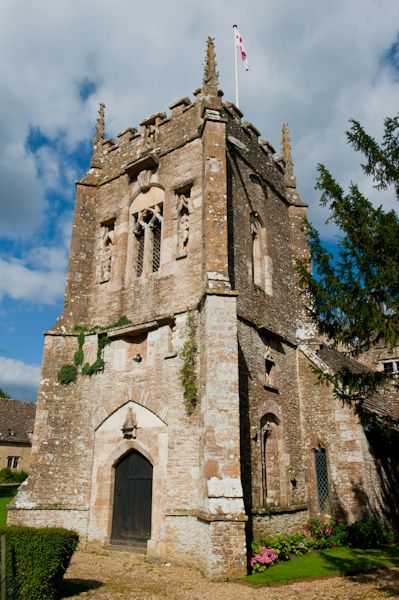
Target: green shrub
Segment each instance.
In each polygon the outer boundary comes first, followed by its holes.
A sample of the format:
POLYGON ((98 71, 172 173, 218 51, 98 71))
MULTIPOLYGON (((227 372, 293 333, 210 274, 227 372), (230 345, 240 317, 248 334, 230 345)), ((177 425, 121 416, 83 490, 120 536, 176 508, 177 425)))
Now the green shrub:
POLYGON ((20 483, 26 479, 28 475, 25 471, 19 470, 13 470, 7 467, 0 470, 0 483, 20 483))
POLYGON ((74 365, 70 364, 66 364, 62 366, 57 375, 59 383, 64 384, 62 385, 67 385, 72 382, 75 382, 77 377, 77 367, 74 365))
POLYGON ((288 560, 294 556, 297 556, 305 553, 314 548, 312 539, 302 532, 290 535, 286 534, 280 534, 274 537, 267 537, 252 543, 252 550, 254 554, 259 554, 262 547, 274 550, 278 555, 279 560, 288 560))
POLYGON ((73 553, 77 546, 79 539, 76 532, 58 528, 35 528, 13 526, 6 528, 0 528, 0 534, 6 533, 7 541, 7 589, 9 597, 15 600, 54 600, 57 596, 57 589, 68 566, 73 553))
POLYGON ((359 519, 348 527, 348 542, 350 546, 360 548, 370 548, 390 544, 395 541, 395 536, 393 530, 388 525, 377 519, 359 519))
POLYGON ((343 546, 351 546, 357 548, 372 548, 392 544, 395 540, 395 533, 388 525, 377 519, 359 519, 350 526, 338 518, 334 518, 327 524, 315 519, 309 521, 302 532, 289 535, 281 534, 274 537, 266 537, 252 543, 252 552, 251 565, 254 570, 263 571, 271 561, 264 557, 264 552, 270 550, 278 553, 278 560, 284 561, 312 550, 318 550, 343 546))

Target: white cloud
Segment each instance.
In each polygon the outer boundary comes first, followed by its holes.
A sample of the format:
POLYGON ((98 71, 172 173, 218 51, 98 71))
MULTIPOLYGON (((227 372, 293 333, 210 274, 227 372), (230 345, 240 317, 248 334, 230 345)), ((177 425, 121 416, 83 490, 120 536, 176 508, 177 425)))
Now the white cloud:
MULTIPOLYGON (((65 284, 65 271, 54 268, 35 270, 28 267, 20 260, 13 259, 9 261, 0 258, 0 298, 5 295, 15 300, 29 300, 41 304, 49 305, 58 302, 63 295, 65 284)), ((58 251, 55 249, 54 263, 58 265, 59 261, 58 251)), ((47 252, 51 255, 51 251, 47 248, 47 252)))
POLYGON ((8 393, 12 398, 21 400, 32 401, 36 400, 38 386, 40 379, 40 367, 27 364, 20 360, 0 356, 0 387, 8 393))
POLYGON ((38 128, 52 139, 61 139, 70 152, 90 136, 100 99, 107 103, 107 128, 113 136, 128 126, 135 125, 145 116, 166 109, 173 100, 189 93, 201 83, 205 41, 208 34, 215 35, 221 84, 227 99, 234 99, 231 23, 237 22, 245 39, 252 70, 248 75, 241 72, 241 107, 246 115, 277 148, 279 143, 281 123, 289 121, 299 187, 305 199, 312 204, 312 214, 318 224, 322 221, 314 189, 316 162, 325 162, 340 180, 348 181, 358 176, 359 158, 347 148, 344 133, 350 117, 359 118, 369 131, 380 133, 384 117, 397 111, 398 80, 390 68, 381 64, 383 54, 396 38, 399 19, 399 3, 388 0, 337 0, 333 5, 325 0, 288 1, 252 0, 244 4, 236 0, 204 1, 176 0, 170 4, 159 0, 146 4, 128 0, 115 0, 114 4, 91 0, 25 1, 23 12, 18 1, 3 1, 0 28, 0 75, 4 95, 0 115, 0 165, 3 184, 0 190, 2 231, 8 235, 27 235, 36 230, 46 214, 45 190, 62 190, 61 173, 72 176, 61 152, 40 148, 35 159, 23 150, 31 126, 38 128), (86 79, 97 82, 97 88, 85 103, 78 96, 78 82, 86 79))

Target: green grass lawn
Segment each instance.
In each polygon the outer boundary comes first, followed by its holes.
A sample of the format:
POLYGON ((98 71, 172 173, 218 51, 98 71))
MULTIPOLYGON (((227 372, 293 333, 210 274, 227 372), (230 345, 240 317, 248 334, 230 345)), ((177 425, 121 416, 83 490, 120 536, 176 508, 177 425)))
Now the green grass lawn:
POLYGON ((8 503, 12 500, 16 493, 18 488, 16 486, 12 488, 4 488, 0 487, 0 528, 6 524, 7 513, 7 509, 8 503))
POLYGON ((283 562, 279 562, 267 569, 262 573, 255 573, 246 577, 248 583, 267 585, 315 577, 321 577, 341 575, 351 575, 363 572, 399 565, 399 545, 387 548, 369 549, 339 548, 312 552, 283 562))

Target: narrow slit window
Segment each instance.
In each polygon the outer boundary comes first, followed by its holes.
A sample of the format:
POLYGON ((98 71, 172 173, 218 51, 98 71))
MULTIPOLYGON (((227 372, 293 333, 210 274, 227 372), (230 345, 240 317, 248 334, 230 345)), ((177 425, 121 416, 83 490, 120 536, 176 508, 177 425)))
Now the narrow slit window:
POLYGON ((137 277, 141 277, 143 271, 144 259, 144 241, 145 233, 143 228, 136 234, 137 244, 137 251, 136 274, 137 277))
POLYGON ((327 512, 329 503, 329 486, 326 451, 320 444, 314 450, 316 478, 318 505, 320 512, 327 512))
POLYGON ((156 221, 153 228, 153 250, 152 267, 152 271, 157 272, 160 267, 161 243, 161 221, 156 221))

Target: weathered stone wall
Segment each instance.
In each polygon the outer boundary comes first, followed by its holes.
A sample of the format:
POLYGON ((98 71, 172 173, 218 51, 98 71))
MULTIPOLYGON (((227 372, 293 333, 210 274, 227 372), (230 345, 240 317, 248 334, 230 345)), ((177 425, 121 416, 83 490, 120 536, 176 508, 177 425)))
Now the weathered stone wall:
POLYGON ((381 499, 380 494, 381 484, 378 480, 374 461, 372 458, 366 436, 357 416, 351 408, 344 406, 334 398, 330 389, 325 386, 317 385, 317 379, 311 367, 312 362, 298 349, 298 356, 303 413, 305 417, 303 421, 303 461, 308 483, 309 505, 312 515, 317 516, 321 514, 318 505, 314 455, 314 450, 319 443, 326 449, 330 494, 330 514, 340 514, 350 521, 370 513, 368 507, 378 508, 381 499))

